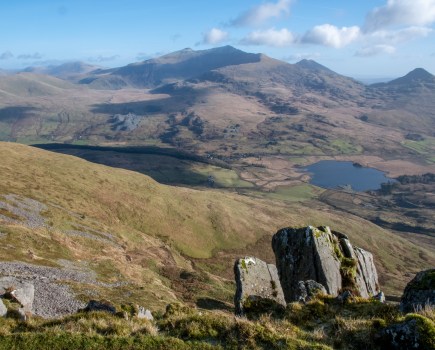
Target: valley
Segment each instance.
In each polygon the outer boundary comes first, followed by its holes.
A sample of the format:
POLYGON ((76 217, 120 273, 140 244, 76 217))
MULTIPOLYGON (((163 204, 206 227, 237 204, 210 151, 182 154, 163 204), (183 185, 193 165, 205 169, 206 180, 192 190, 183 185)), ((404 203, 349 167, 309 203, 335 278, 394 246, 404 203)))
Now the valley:
POLYGON ((0 248, 4 262, 18 261, 30 265, 79 270, 95 276, 90 280, 69 279, 66 284, 83 300, 96 296, 120 303, 126 294, 130 299, 156 309, 176 300, 201 307, 219 305, 228 310, 232 308, 233 284, 232 264, 237 257, 251 254, 273 264, 270 238, 279 228, 287 226, 329 225, 349 235, 354 243, 374 253, 382 287, 389 297, 397 297, 416 272, 435 265, 433 182, 400 183, 389 192, 357 192, 347 189, 325 189, 312 185, 305 167, 322 160, 348 161, 383 171, 390 178, 435 174, 435 77, 421 68, 388 83, 367 86, 336 73, 313 61, 305 60, 290 64, 259 54, 248 53, 227 46, 203 51, 183 50, 154 59, 110 69, 78 64, 49 69, 32 69, 12 75, 0 76, 0 140, 2 181, 0 185, 0 239, 8 243, 0 248), (38 226, 29 225, 28 216, 37 219, 38 226), (110 286, 120 284, 116 292, 110 286))

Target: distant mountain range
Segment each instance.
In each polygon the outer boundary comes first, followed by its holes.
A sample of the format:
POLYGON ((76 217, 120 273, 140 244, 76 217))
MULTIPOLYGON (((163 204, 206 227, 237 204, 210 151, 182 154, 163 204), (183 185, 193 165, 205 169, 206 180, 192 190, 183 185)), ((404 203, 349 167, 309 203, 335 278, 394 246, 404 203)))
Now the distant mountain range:
POLYGON ((400 155, 412 158, 419 157, 425 162, 431 162, 430 157, 435 145, 431 138, 435 137, 435 77, 420 67, 403 77, 384 83, 367 85, 339 74, 312 60, 302 60, 294 65, 255 53, 247 53, 229 46, 217 48, 197 51, 186 49, 148 60, 117 68, 106 69, 78 62, 43 68, 29 68, 18 74, 0 77, 0 122, 2 129, 0 140, 23 140, 35 142, 59 141, 64 142, 124 142, 138 144, 144 142, 161 143, 203 155, 207 152, 228 160, 248 154, 267 155, 305 153, 312 155, 363 154, 375 154, 390 157, 400 155), (414 139, 428 140, 423 148, 411 148, 405 141, 410 133, 414 139))

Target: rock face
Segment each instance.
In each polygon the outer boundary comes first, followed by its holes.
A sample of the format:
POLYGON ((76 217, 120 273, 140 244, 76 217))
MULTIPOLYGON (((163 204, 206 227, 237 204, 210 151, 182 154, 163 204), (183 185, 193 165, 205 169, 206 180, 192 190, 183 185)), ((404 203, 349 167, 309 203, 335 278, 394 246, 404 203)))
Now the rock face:
POLYGON ((315 227, 309 226, 305 228, 285 228, 278 231, 271 240, 276 259, 276 263, 285 297, 287 302, 298 301, 298 282, 312 280, 324 286, 328 294, 336 296, 343 290, 348 289, 366 298, 379 293, 378 278, 372 254, 351 245, 346 235, 331 230, 327 226, 315 227))
POLYGON ((269 264, 259 259, 252 257, 244 257, 246 258, 236 260, 234 268, 235 278, 237 287, 235 297, 236 315, 244 315, 251 312, 271 311, 275 308, 285 308, 286 304, 277 271, 275 265, 269 264))
POLYGON ((356 285, 359 292, 362 297, 366 298, 377 295, 379 292, 378 277, 376 268, 374 264, 373 254, 355 246, 353 250, 356 257, 357 262, 357 266, 356 285))
POLYGON ((409 282, 404 291, 401 301, 400 307, 402 312, 412 312, 423 309, 424 307, 429 305, 434 306, 435 304, 435 269, 429 269, 418 273, 411 282, 409 282))

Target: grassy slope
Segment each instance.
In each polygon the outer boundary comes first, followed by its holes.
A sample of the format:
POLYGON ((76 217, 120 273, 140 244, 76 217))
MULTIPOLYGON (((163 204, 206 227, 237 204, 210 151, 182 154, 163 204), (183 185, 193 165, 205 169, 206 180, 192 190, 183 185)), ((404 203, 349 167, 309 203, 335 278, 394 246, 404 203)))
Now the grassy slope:
MULTIPOLYGON (((352 242, 373 252, 382 276, 385 291, 398 293, 414 272, 433 265, 435 261, 434 254, 359 218, 317 209, 308 204, 291 204, 208 190, 203 191, 160 185, 146 176, 129 171, 94 164, 74 157, 56 154, 22 145, 10 143, 0 143, 0 196, 11 193, 31 198, 48 205, 48 210, 43 213, 52 228, 29 229, 22 225, 0 223, 0 231, 8 235, 0 239, 7 243, 0 245, 0 256, 5 260, 19 260, 38 264, 56 266, 61 258, 71 261, 81 260, 98 273, 101 280, 112 281, 125 279, 134 282, 132 301, 146 303, 151 307, 157 308, 176 298, 169 280, 161 275, 162 267, 170 265, 178 269, 192 270, 190 258, 213 260, 213 252, 235 250, 242 254, 271 252, 270 245, 244 250, 247 245, 255 246, 255 242, 265 235, 271 236, 280 227, 293 225, 326 224, 349 235, 352 242), (79 224, 94 230, 108 232, 116 236, 116 245, 84 238, 65 235, 62 230, 74 229, 79 224)), ((121 290, 102 290, 101 295, 117 300, 123 297, 121 290)), ((224 266, 231 270, 232 260, 227 259, 224 266)), ((220 284, 221 278, 212 278, 210 283, 220 284)), ((233 293, 230 286, 226 293, 233 293)))

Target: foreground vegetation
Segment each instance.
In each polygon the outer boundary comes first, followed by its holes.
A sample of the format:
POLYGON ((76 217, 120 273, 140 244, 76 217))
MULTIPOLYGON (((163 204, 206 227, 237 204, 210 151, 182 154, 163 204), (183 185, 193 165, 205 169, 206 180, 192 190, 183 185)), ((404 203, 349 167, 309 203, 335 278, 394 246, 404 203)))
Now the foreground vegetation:
POLYGON ((169 304, 164 314, 157 315, 154 321, 140 319, 120 313, 113 315, 102 312, 80 313, 56 320, 45 320, 34 318, 24 323, 12 318, 0 319, 0 349, 167 349, 350 349, 381 349, 387 346, 383 330, 388 326, 413 319, 417 321, 420 340, 425 349, 435 349, 435 310, 428 308, 419 313, 403 315, 398 311, 397 305, 382 304, 376 301, 356 299, 343 303, 329 297, 321 297, 304 305, 297 303, 289 304, 284 314, 278 315, 259 315, 250 319, 234 317, 232 314, 220 311, 201 311, 177 304, 169 304))

